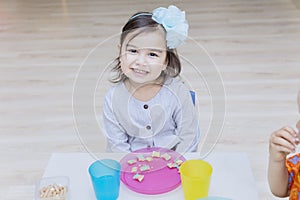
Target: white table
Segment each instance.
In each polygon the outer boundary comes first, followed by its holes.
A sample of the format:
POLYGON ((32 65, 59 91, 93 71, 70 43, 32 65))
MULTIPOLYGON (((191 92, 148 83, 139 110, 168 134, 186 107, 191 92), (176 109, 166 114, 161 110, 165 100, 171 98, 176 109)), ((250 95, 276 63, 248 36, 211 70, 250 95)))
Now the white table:
MULTIPOLYGON (((205 160, 209 162, 213 167, 213 173, 212 175, 209 196, 215 196, 226 197, 235 200, 255 200, 259 199, 255 183, 246 153, 211 153, 205 160)), ((70 182, 71 200, 96 200, 88 172, 88 166, 96 160, 89 153, 53 153, 50 159, 47 167, 43 176, 45 177, 52 176, 61 176, 59 175, 69 176, 70 182)), ((183 200, 184 198, 181 186, 170 192, 158 195, 143 195, 130 190, 121 182, 119 200, 150 200, 183 200)), ((100 158, 110 158, 119 160, 125 155, 123 154, 104 153, 99 155, 100 158)), ((190 153, 184 155, 186 159, 193 159, 198 158, 198 153, 190 153)))

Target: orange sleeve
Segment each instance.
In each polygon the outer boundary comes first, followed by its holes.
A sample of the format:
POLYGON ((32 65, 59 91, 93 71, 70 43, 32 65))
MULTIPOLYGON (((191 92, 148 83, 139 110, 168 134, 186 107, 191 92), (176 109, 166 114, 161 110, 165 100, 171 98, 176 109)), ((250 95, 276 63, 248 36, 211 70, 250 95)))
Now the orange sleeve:
POLYGON ((300 154, 297 154, 293 156, 286 159, 286 165, 288 172, 288 189, 290 192, 290 200, 298 200, 298 197, 300 197, 300 176, 299 172, 300 168, 300 154))

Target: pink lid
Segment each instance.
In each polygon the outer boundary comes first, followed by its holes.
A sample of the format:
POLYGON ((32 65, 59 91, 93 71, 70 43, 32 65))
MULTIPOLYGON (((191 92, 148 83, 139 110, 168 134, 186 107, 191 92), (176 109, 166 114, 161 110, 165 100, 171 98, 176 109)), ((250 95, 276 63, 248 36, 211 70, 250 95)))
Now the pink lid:
POLYGON ((144 194, 160 194, 171 191, 179 186, 181 182, 180 176, 178 168, 170 168, 166 165, 169 163, 174 163, 176 159, 180 160, 185 161, 185 158, 180 154, 174 151, 168 149, 156 147, 151 147, 138 150, 128 154, 120 161, 122 166, 121 175, 121 181, 130 189, 136 192, 144 194), (160 152, 160 156, 166 153, 172 157, 168 161, 161 157, 157 158, 152 156, 152 151, 160 152), (131 171, 133 167, 137 167, 138 169, 137 173, 144 176, 143 180, 140 182, 137 180, 133 179, 133 177, 136 173, 131 171), (145 158, 150 157, 154 160, 150 161, 139 161, 137 156, 142 156, 145 158), (145 165, 150 166, 150 170, 142 171, 139 168, 145 165), (131 160, 136 160, 136 162, 132 164, 127 163, 131 160))

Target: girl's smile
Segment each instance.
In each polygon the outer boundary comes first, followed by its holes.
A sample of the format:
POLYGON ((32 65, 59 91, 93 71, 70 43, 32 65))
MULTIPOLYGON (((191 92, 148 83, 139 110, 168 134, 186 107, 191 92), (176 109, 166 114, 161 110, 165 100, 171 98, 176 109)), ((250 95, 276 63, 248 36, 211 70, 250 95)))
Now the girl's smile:
POLYGON ((136 75, 139 76, 144 76, 148 74, 150 72, 148 71, 143 70, 136 68, 131 68, 136 75))
MULTIPOLYGON (((132 39, 128 41, 128 39, 124 41, 122 45, 120 58, 121 64, 121 68, 123 72, 131 82, 138 86, 141 85, 157 81, 161 75, 162 71, 166 69, 166 47, 165 34, 162 28, 158 28, 149 32, 143 32, 137 35, 132 39)), ((131 34, 129 34, 128 38, 131 38, 131 34)), ((133 34, 137 33, 132 33, 133 34)))

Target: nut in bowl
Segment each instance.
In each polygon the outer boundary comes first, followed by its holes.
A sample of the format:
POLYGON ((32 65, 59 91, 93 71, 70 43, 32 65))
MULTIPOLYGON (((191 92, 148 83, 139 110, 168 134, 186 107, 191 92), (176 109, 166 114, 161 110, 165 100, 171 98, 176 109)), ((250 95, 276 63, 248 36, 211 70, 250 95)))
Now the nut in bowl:
POLYGON ((57 176, 55 177, 46 177, 42 178, 37 182, 35 194, 35 199, 38 200, 68 200, 70 199, 69 182, 70 182, 68 177, 66 176, 57 176))

